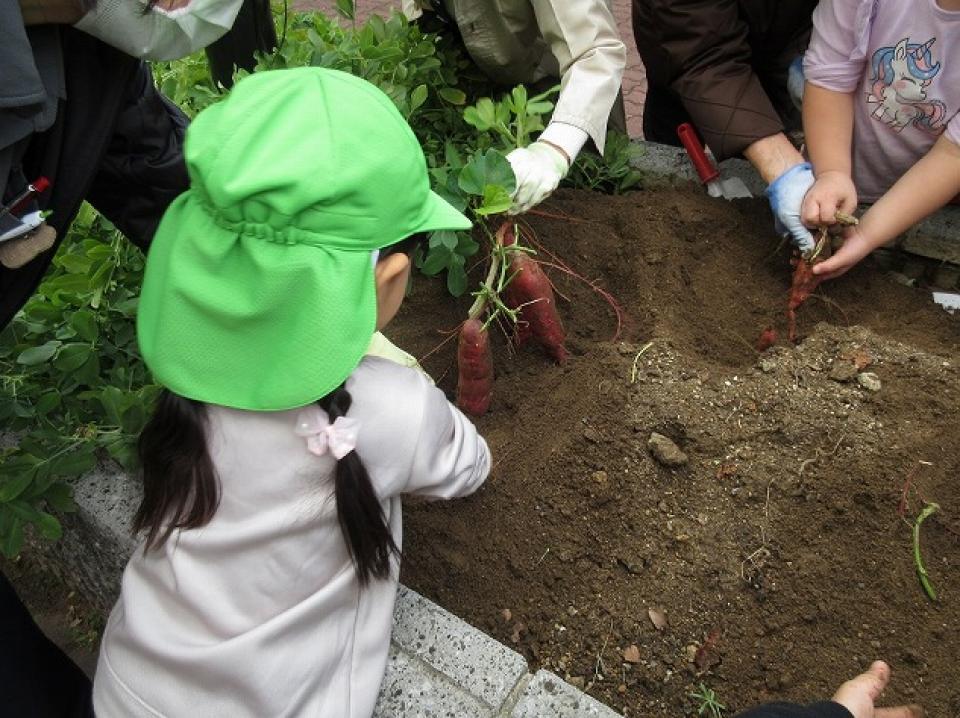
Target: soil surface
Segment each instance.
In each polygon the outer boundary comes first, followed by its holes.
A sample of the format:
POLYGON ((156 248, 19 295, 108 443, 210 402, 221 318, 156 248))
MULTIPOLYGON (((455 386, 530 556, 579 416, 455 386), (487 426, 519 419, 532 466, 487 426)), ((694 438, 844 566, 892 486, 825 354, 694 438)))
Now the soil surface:
MULTIPOLYGON (((732 713, 772 698, 810 700, 828 697, 841 682, 882 657, 895 669, 886 702, 922 702, 931 716, 960 716, 960 322, 930 302, 929 294, 897 283, 868 262, 825 286, 799 311, 800 344, 785 346, 785 308, 790 279, 789 248, 778 245, 763 201, 722 202, 691 191, 641 192, 617 198, 562 191, 529 220, 542 246, 616 297, 626 316, 616 341, 614 312, 587 284, 551 268, 572 356, 559 368, 533 346, 513 351, 502 334, 493 338, 497 374, 491 411, 478 422, 496 457, 490 482, 472 498, 443 504, 411 504, 406 511, 404 582, 523 653, 535 666, 553 670, 626 715, 657 718, 695 715, 700 702, 689 695, 704 683, 732 713), (917 580, 910 525, 927 500, 942 508, 922 525, 922 556, 940 600, 930 601, 917 580), (654 458, 647 444, 655 431, 675 443, 687 462, 670 468, 654 458), (761 354, 754 348, 763 328, 774 324, 782 342, 761 354)), ((386 334, 417 356, 425 356, 462 320, 469 298, 453 303, 440 283, 417 279, 412 295, 386 334)), ((455 341, 426 356, 422 364, 453 395, 455 341)))

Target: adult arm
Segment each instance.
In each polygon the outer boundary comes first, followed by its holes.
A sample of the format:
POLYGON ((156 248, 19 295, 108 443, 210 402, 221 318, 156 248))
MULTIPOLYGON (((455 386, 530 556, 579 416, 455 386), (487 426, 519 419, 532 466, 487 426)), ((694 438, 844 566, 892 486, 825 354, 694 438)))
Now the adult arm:
POLYGON ((538 204, 555 190, 588 139, 592 140, 599 151, 603 152, 608 118, 619 91, 626 60, 626 49, 618 34, 613 16, 604 0, 582 0, 574 10, 571 3, 557 0, 533 0, 533 7, 539 30, 559 63, 561 90, 549 125, 529 147, 514 150, 508 156, 517 181, 511 213, 521 213, 538 204))
POLYGON ((714 154, 721 160, 740 154, 759 140, 783 134, 784 124, 751 65, 752 52, 748 42, 749 27, 741 18, 738 0, 642 0, 642 7, 656 28, 656 38, 667 69, 667 83, 680 99, 695 125, 714 154))
MULTIPOLYGON (((608 118, 619 91, 626 62, 626 48, 619 36, 612 13, 604 0, 581 0, 574 4, 567 0, 533 0, 532 4, 540 31, 559 63, 561 90, 551 122, 578 128, 582 133, 555 132, 553 142, 560 145, 572 162, 587 138, 591 139, 602 154, 608 118)), ((549 126, 543 135, 550 137, 549 126)))

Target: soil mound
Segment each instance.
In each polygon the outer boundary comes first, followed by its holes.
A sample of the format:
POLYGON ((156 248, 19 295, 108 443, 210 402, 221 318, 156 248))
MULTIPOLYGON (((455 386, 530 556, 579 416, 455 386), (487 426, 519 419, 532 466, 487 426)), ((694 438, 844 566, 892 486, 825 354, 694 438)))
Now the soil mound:
MULTIPOLYGON (((790 280, 789 249, 777 245, 763 201, 722 202, 691 191, 662 191, 610 197, 564 191, 541 208, 552 215, 526 218, 544 247, 618 298, 626 314, 622 337, 611 342, 616 322, 608 306, 583 282, 551 269, 573 356, 559 368, 532 347, 513 353, 502 335, 494 338, 497 376, 491 412, 479 422, 497 460, 490 482, 477 496, 454 504, 410 505, 406 515, 404 581, 627 715, 664 718, 695 714, 697 704, 689 695, 701 682, 713 689, 731 713, 773 697, 806 701, 830 696, 837 685, 879 656, 891 662, 895 676, 886 700, 923 703, 931 716, 960 716, 960 672, 957 649, 960 594, 960 321, 934 305, 923 291, 902 286, 867 263, 821 289, 800 311, 801 343, 758 353, 754 347, 762 329, 773 324, 785 338, 785 309, 790 280), (940 601, 928 601, 916 579, 909 524, 927 500, 942 506, 922 527, 922 552, 940 601), (653 457, 647 445, 653 432, 668 438, 686 457, 686 463, 668 467, 653 457)), ((441 285, 417 279, 413 294, 387 334, 414 355, 423 356, 462 320, 468 300, 452 302, 441 285)), ((424 360, 425 368, 453 395, 455 342, 449 342, 424 360)))

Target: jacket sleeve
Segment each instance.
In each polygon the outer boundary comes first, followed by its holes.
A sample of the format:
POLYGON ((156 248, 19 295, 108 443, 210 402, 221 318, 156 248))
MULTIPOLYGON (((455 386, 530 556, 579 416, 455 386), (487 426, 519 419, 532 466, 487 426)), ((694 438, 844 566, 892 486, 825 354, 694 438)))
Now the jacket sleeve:
POLYGON ((614 18, 605 0, 581 0, 575 3, 564 0, 534 0, 532 4, 540 31, 559 63, 562 89, 551 120, 575 126, 587 133, 602 154, 608 118, 621 86, 621 81, 626 62, 626 48, 619 36, 614 18))
POLYGON ((737 715, 736 718, 853 718, 850 712, 844 707, 837 703, 830 701, 824 701, 805 706, 794 704, 780 703, 764 705, 737 715))
POLYGON ((131 90, 118 114, 112 137, 87 196, 88 201, 141 249, 146 249, 163 214, 173 199, 188 188, 189 180, 183 155, 183 142, 188 119, 178 107, 160 93, 154 85, 147 66, 141 62, 138 78, 131 83, 131 90))
POLYGON ((441 390, 433 386, 421 372, 417 372, 421 387, 422 409, 419 435, 416 441, 408 482, 404 492, 437 499, 446 499, 469 495, 479 488, 488 476, 491 465, 491 456, 487 445, 472 422, 449 402, 441 390))
POLYGON ((653 26, 649 31, 657 40, 667 65, 669 87, 676 93, 709 147, 720 160, 737 155, 755 141, 783 131, 784 125, 751 65, 751 51, 748 41, 749 28, 740 16, 737 0, 642 0, 653 26))

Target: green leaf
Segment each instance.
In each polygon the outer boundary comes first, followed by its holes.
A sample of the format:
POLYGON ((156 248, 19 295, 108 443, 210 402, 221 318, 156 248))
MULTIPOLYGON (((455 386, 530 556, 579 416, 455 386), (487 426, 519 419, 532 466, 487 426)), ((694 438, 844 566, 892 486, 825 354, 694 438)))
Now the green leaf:
POLYGON ((94 468, 96 460, 92 444, 84 444, 81 448, 73 452, 58 457, 50 461, 48 468, 51 475, 68 477, 79 476, 94 468))
POLYGON ((77 310, 70 318, 69 324, 76 332, 79 337, 89 342, 93 342, 97 340, 99 333, 99 328, 95 317, 93 313, 85 309, 77 310))
POLYGON ((49 540, 58 540, 62 535, 62 525, 58 519, 50 514, 45 512, 40 512, 35 525, 42 537, 49 540))
POLYGON ((466 273, 464 267, 464 258, 457 254, 451 254, 449 263, 447 269, 447 284, 448 290, 453 296, 458 297, 464 294, 467 288, 468 282, 466 273))
POLYGON ((23 543, 23 528, 22 521, 17 517, 4 505, 0 504, 0 553, 11 559, 16 557, 19 553, 23 543))
POLYGON ((33 366, 47 362, 54 356, 61 345, 61 341, 51 340, 42 345, 27 349, 19 354, 17 358, 17 363, 27 366, 33 366))
POLYGON ((448 230, 440 230, 432 233, 429 239, 429 247, 443 246, 451 250, 455 250, 458 244, 457 232, 448 230))
POLYGON ((28 469, 14 477, 0 482, 0 504, 7 503, 15 499, 22 494, 33 481, 35 473, 28 469))
POLYGON ((351 21, 355 19, 355 9, 353 0, 336 0, 336 11, 345 18, 351 20, 351 21))
POLYGON ((497 122, 497 118, 496 107, 492 99, 485 97, 479 99, 475 105, 465 108, 464 113, 464 120, 472 126, 483 132, 487 131, 493 127, 497 122))
POLYGON ((52 390, 41 395, 34 406, 35 412, 39 415, 47 415, 61 404, 61 396, 59 391, 52 390))
POLYGON ((439 96, 445 101, 456 106, 463 105, 466 101, 466 94, 462 91, 458 89, 450 87, 441 87, 438 92, 439 96))
POLYGON ((486 216, 506 212, 512 205, 512 196, 502 186, 496 185, 487 185, 484 189, 483 200, 481 205, 474 210, 479 216, 486 216))
POLYGON ((410 111, 411 113, 423 105, 427 98, 428 94, 427 86, 424 84, 419 84, 412 92, 410 98, 410 111))
POLYGON ((78 369, 73 375, 77 382, 88 386, 92 386, 96 384, 100 377, 100 370, 101 370, 99 357, 96 352, 92 352, 83 366, 78 369))
POLYGON ((72 512, 76 510, 76 506, 74 502, 71 488, 65 482, 58 481, 49 486, 43 497, 54 510, 66 513, 72 512))
POLYGON ((508 194, 512 194, 516 186, 516 180, 512 169, 506 157, 497 150, 491 149, 482 154, 478 153, 473 155, 461 171, 458 178, 459 187, 469 194, 483 196, 488 185, 496 185, 502 187, 508 194))
POLYGON ((99 399, 102 406, 111 425, 119 427, 121 424, 121 418, 125 403, 125 396, 121 390, 113 386, 107 386, 100 392, 99 399))
POLYGON ((479 251, 480 246, 473 238, 469 232, 459 232, 458 237, 459 241, 456 250, 458 254, 464 257, 471 257, 479 251))
POLYGON ((65 373, 69 373, 81 368, 88 360, 92 350, 90 345, 79 343, 72 343, 63 345, 53 363, 55 367, 65 373))
POLYGON ((451 252, 447 247, 440 245, 435 247, 430 248, 421 266, 421 271, 428 276, 434 276, 440 273, 446 267, 450 261, 451 252))

